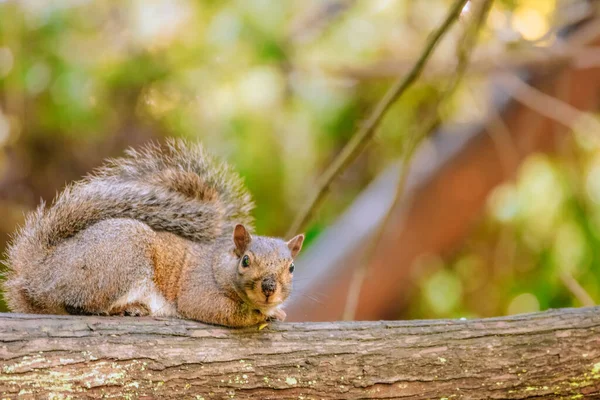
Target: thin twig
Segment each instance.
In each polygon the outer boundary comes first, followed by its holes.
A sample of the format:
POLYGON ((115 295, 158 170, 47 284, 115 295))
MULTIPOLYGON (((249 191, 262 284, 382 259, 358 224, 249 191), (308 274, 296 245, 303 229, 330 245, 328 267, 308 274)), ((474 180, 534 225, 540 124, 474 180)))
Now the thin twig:
MULTIPOLYGON (((487 111, 485 130, 488 134, 496 150, 504 174, 504 178, 508 179, 512 173, 516 170, 519 162, 519 152, 516 144, 512 137, 509 129, 496 106, 492 105, 487 111)), ((477 97, 474 92, 474 88, 470 85, 466 86, 473 100, 477 103, 477 97)), ((486 110, 478 104, 474 105, 484 114, 486 110)))
POLYGON ((600 122, 592 115, 580 110, 569 104, 545 93, 521 80, 517 76, 510 74, 505 74, 501 79, 510 90, 510 94, 513 98, 542 115, 559 123, 571 129, 587 129, 596 133, 600 133, 600 122))
POLYGON ((324 173, 317 183, 317 190, 307 202, 290 228, 287 236, 291 236, 304 227, 324 198, 334 180, 362 151, 372 137, 379 123, 391 105, 415 82, 422 72, 426 63, 441 39, 459 16, 464 6, 468 0, 457 0, 454 4, 443 22, 433 33, 426 44, 423 52, 412 68, 408 75, 398 81, 389 89, 368 118, 324 173))
MULTIPOLYGON (((499 60, 495 54, 483 54, 475 55, 468 68, 469 74, 486 74, 518 69, 530 69, 540 67, 550 68, 570 65, 574 68, 586 68, 589 64, 597 65, 600 54, 597 48, 587 46, 597 37, 600 30, 600 20, 591 18, 598 15, 597 10, 591 9, 580 12, 580 6, 573 9, 561 10, 564 15, 558 16, 564 21, 552 28, 541 38, 530 43, 546 40, 557 32, 580 21, 590 18, 586 25, 570 36, 568 46, 558 40, 552 47, 539 47, 531 46, 527 49, 503 54, 499 60)), ((390 59, 379 61, 372 65, 363 67, 343 66, 321 66, 320 70, 345 78, 361 80, 392 78, 404 73, 410 65, 407 60, 390 59)), ((443 78, 456 68, 451 62, 437 63, 431 62, 422 73, 428 78, 443 78)))
POLYGON ((350 9, 357 0, 338 0, 336 1, 329 1, 319 5, 319 7, 311 10, 291 23, 291 28, 288 36, 288 40, 294 42, 301 42, 309 40, 314 40, 315 37, 329 26, 330 22, 350 9))
POLYGON ((361 287, 367 275, 368 262, 372 259, 377 245, 381 240, 396 205, 403 199, 412 158, 421 143, 438 127, 441 122, 437 111, 440 105, 452 96, 467 70, 470 56, 477 41, 478 34, 489 13, 493 0, 483 0, 474 12, 473 22, 467 26, 458 40, 456 49, 458 61, 453 77, 439 98, 431 104, 429 114, 422 128, 409 137, 406 149, 402 160, 401 173, 394 200, 391 205, 369 244, 368 248, 364 254, 365 262, 355 269, 351 282, 351 286, 348 292, 343 316, 343 320, 353 320, 355 315, 359 300, 361 287))
POLYGON ((559 274, 561 281, 565 286, 575 297, 580 302, 582 306, 593 306, 596 304, 592 298, 587 292, 572 275, 564 271, 559 274))
MULTIPOLYGON (((488 111, 485 129, 491 139, 504 174, 504 179, 508 179, 517 169, 519 162, 519 152, 508 127, 502 117, 500 112, 494 104, 488 111)), ((499 237, 494 247, 492 262, 492 267, 496 269, 502 266, 511 264, 515 257, 516 245, 515 241, 512 235, 510 226, 501 226, 499 237)), ((473 87, 469 85, 468 89, 473 99, 476 99, 473 87)), ((478 106, 483 113, 484 110, 478 106)))
MULTIPOLYGON (((498 56, 491 54, 481 54, 473 60, 468 68, 468 74, 485 75, 519 69, 551 68, 569 65, 575 68, 586 68, 591 64, 597 65, 600 54, 600 49, 592 47, 568 47, 563 46, 555 48, 535 48, 498 56)), ((343 66, 339 67, 323 66, 319 68, 326 73, 341 78, 360 80, 372 80, 393 78, 405 72, 410 67, 407 60, 386 60, 370 66, 360 67, 343 66)), ((456 63, 446 61, 444 62, 432 62, 423 70, 423 77, 430 79, 437 79, 449 76, 456 67, 456 63)))

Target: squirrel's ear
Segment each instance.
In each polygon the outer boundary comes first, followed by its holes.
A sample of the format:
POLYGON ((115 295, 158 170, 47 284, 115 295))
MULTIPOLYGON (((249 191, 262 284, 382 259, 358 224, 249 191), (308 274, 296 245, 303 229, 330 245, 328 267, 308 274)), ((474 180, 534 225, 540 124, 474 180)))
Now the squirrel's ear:
POLYGON ((299 252, 301 250, 304 239, 304 234, 299 234, 287 242, 287 245, 291 252, 293 258, 297 257, 296 256, 299 252))
POLYGON ((237 224, 234 229, 233 238, 234 243, 236 247, 237 253, 240 255, 246 251, 251 240, 251 235, 242 224, 237 224))

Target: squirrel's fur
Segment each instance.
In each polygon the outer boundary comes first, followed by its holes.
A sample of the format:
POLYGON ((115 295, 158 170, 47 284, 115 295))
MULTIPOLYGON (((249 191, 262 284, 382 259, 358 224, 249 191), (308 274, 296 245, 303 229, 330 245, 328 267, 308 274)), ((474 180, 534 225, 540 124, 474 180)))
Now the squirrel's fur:
POLYGON ((27 218, 25 224, 15 235, 7 251, 8 275, 4 283, 5 299, 12 310, 18 312, 139 315, 174 315, 230 326, 246 326, 260 322, 269 316, 284 319, 285 313, 278 307, 289 294, 291 287, 290 263, 302 246, 303 236, 299 235, 290 241, 251 235, 251 198, 240 177, 227 165, 207 154, 200 144, 191 144, 178 140, 169 140, 166 146, 151 145, 139 151, 128 150, 126 157, 113 160, 83 180, 67 187, 47 209, 43 203, 27 218), (252 259, 249 266, 241 265, 244 258, 252 259))

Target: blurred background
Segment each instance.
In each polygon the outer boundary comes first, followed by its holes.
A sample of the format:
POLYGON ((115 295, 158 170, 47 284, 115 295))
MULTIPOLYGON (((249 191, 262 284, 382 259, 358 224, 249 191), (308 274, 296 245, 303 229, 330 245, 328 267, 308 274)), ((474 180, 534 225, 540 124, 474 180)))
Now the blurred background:
MULTIPOLYGON (((387 112, 370 144, 334 183, 325 200, 306 227, 307 239, 296 273, 296 297, 289 302, 291 320, 380 319, 484 317, 594 304, 600 300, 600 133, 597 116, 600 87, 600 52, 593 47, 600 41, 595 0, 495 0, 491 6, 461 83, 447 94, 448 82, 456 77, 457 49, 474 4, 468 2, 455 26, 445 36, 416 84, 387 112), (422 132, 427 135, 415 151, 401 196, 396 194, 411 137, 422 132)), ((451 5, 451 1, 367 0, 268 0, 196 1, 188 0, 104 1, 66 0, 53 2, 0 0, 0 249, 4 249, 11 233, 42 200, 50 201, 65 185, 98 167, 104 158, 120 156, 125 148, 174 136, 203 141, 209 151, 229 161, 243 176, 257 203, 254 214, 258 233, 283 237, 300 209, 315 189, 315 183, 389 87, 419 56, 430 32, 440 24, 451 5)))

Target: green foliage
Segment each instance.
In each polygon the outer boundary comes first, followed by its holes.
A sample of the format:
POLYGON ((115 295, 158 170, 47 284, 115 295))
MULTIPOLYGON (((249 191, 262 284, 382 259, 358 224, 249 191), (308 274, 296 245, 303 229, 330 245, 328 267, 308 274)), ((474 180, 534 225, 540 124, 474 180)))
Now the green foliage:
MULTIPOLYGON (((440 22, 449 1, 358 1, 337 17, 313 20, 324 3, 318 1, 280 0, 84 2, 69 0, 58 2, 0 2, 0 194, 0 247, 41 197, 49 202, 65 183, 81 177, 109 156, 119 156, 125 147, 170 136, 181 136, 203 141, 212 152, 230 161, 243 175, 258 204, 255 213, 258 231, 271 235, 282 235, 321 172, 339 151, 389 85, 390 80, 362 81, 344 73, 344 68, 366 66, 397 59, 415 60, 429 32, 440 22)), ((409 315, 417 317, 486 315, 576 304, 557 276, 565 267, 595 299, 600 299, 599 269, 600 263, 600 171, 597 143, 583 132, 576 147, 583 161, 575 165, 558 158, 535 156, 526 162, 517 181, 499 187, 490 198, 490 207, 484 219, 463 248, 447 261, 435 256, 423 258, 409 315)), ((372 178, 402 154, 408 133, 418 127, 447 78, 423 79, 386 116, 373 143, 334 186, 332 193, 307 230, 308 245, 345 209, 372 178)), ((555 4, 547 0, 510 1, 497 1, 490 15, 484 47, 493 55, 514 44, 515 37, 535 38, 547 31, 555 4), (512 24, 523 31, 513 32, 507 30, 512 24)), ((488 93, 481 89, 481 77, 469 77, 466 86, 438 111, 444 120, 468 121, 482 112, 473 104, 482 104, 488 93)), ((453 43, 459 32, 454 30, 431 62, 439 66, 455 58, 453 43)))
MULTIPOLYGON (((567 158, 537 154, 529 157, 521 167, 517 178, 496 188, 489 198, 486 215, 464 246, 449 260, 443 261, 438 258, 424 258, 418 268, 422 270, 420 291, 423 302, 412 306, 412 315, 424 314, 437 316, 488 316, 530 312, 552 308, 582 306, 580 302, 568 289, 561 276, 568 273, 596 302, 600 295, 600 225, 596 217, 600 211, 600 198, 598 194, 598 166, 600 162, 600 143, 590 144, 575 139, 564 145, 565 152, 575 156, 567 158)), ((589 134, 579 134, 579 138, 589 139, 589 134)))

